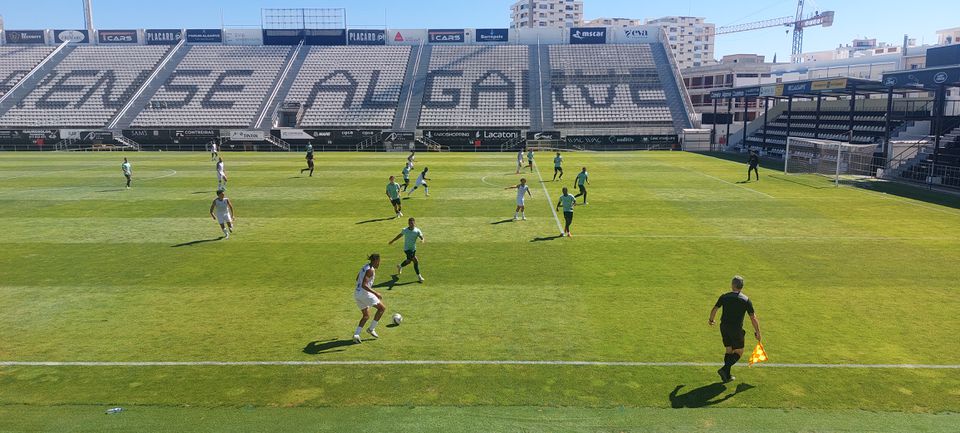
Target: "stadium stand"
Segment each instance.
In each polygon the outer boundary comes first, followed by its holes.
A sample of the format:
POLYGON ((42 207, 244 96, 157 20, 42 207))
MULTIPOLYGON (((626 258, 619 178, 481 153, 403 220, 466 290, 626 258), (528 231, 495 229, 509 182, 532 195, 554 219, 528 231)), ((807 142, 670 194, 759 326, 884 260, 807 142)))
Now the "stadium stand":
POLYGON ((650 44, 635 45, 573 46, 550 46, 551 78, 552 83, 554 122, 558 127, 649 126, 673 126, 673 117, 667 103, 650 44))
POLYGON ((306 108, 300 126, 305 127, 366 127, 389 128, 395 117, 411 50, 409 46, 350 47, 322 47, 316 46, 311 48, 284 102, 300 102, 306 108))
POLYGON ((142 85, 170 48, 166 46, 91 46, 85 45, 76 47, 19 102, 0 117, 0 125, 23 127, 104 127, 142 85))
POLYGON ((529 87, 528 82, 529 48, 524 45, 505 46, 433 46, 428 72, 419 125, 424 128, 530 127, 529 87))
POLYGON ((193 45, 161 88, 160 87, 130 125, 136 127, 229 127, 246 128, 252 125, 269 93, 273 88, 292 51, 292 47, 270 46, 239 46, 193 45))
POLYGON ((56 48, 51 46, 31 47, 7 46, 0 46, 0 96, 4 95, 51 53, 56 48))

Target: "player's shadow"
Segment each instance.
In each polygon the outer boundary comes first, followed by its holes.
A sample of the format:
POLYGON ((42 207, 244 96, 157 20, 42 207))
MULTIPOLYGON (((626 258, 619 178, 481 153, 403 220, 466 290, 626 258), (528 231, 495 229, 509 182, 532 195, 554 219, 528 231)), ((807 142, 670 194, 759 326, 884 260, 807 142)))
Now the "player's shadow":
POLYGON ((325 341, 313 341, 307 344, 303 349, 303 353, 310 355, 317 355, 340 352, 344 351, 343 347, 355 344, 352 340, 346 340, 332 339, 325 341))
POLYGON ((411 281, 402 283, 399 283, 399 275, 391 275, 390 280, 382 282, 371 287, 374 288, 386 288, 387 290, 391 290, 395 287, 400 287, 416 283, 415 281, 411 281))
POLYGON ((386 218, 373 219, 357 222, 356 225, 360 225, 373 223, 380 222, 388 221, 396 219, 396 217, 384 217, 386 218))
POLYGON ((736 395, 756 387, 745 383, 738 384, 734 390, 730 394, 723 395, 727 388, 723 383, 718 382, 691 390, 681 395, 680 390, 686 385, 678 385, 669 395, 671 407, 676 409, 683 408, 700 408, 715 405, 723 402, 732 398, 736 395))
POLYGON ((124 189, 120 188, 116 188, 118 189, 112 189, 95 191, 98 193, 102 193, 117 192, 124 191, 124 189))
POLYGON ((498 225, 508 223, 516 221, 515 220, 511 218, 510 218, 490 223, 492 225, 498 225))
POLYGON ((542 237, 537 237, 531 240, 530 242, 542 242, 551 241, 565 237, 561 235, 554 235, 556 236, 542 237))
POLYGON ((192 241, 174 245, 170 246, 173 248, 176 248, 192 246, 207 243, 219 241, 225 238, 222 236, 216 238, 200 240, 192 241))

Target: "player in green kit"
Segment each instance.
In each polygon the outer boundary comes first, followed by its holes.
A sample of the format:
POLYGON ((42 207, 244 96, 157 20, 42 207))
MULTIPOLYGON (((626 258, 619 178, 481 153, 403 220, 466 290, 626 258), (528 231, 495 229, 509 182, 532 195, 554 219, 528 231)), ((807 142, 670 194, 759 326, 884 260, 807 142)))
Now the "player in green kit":
POLYGON ((527 155, 528 165, 529 168, 531 173, 533 172, 534 168, 533 169, 534 159, 534 152, 532 149, 528 149, 527 155))
POLYGON ((312 177, 314 170, 314 150, 312 144, 308 144, 306 148, 306 154, 305 158, 307 162, 307 168, 302 169, 300 172, 302 174, 307 171, 310 172, 309 176, 312 177))
POLYGON ((573 219, 573 212, 576 205, 576 198, 568 192, 568 188, 563 187, 562 191, 563 193, 560 197, 556 207, 558 211, 562 205, 565 224, 564 233, 561 233, 561 236, 573 237, 571 236, 570 229, 573 219))
POLYGON ((576 176, 575 185, 579 188, 579 193, 575 197, 583 196, 583 205, 587 205, 587 191, 586 187, 589 183, 587 169, 586 167, 583 167, 581 172, 576 176))
POLYGON ((563 175, 563 171, 562 166, 563 158, 558 150, 554 159, 554 163, 555 169, 553 179, 555 182, 558 178, 557 176, 559 172, 559 179, 562 180, 563 175))
POLYGON ((389 182, 386 187, 386 194, 392 205, 396 214, 396 218, 403 216, 401 209, 400 186, 395 180, 394 176, 389 176, 389 182))
POLYGON ((392 245, 397 239, 404 238, 404 251, 406 255, 406 260, 397 265, 397 275, 402 274, 402 268, 408 265, 412 262, 418 277, 418 281, 422 283, 424 280, 420 272, 419 265, 419 260, 416 254, 416 242, 419 238, 421 242, 425 242, 423 235, 420 229, 416 225, 415 218, 409 218, 408 223, 408 227, 404 228, 397 236, 388 243, 392 245))
POLYGON ((410 178, 409 175, 411 170, 411 166, 408 162, 404 167, 402 171, 402 175, 404 182, 403 186, 402 187, 402 191, 406 192, 410 182, 410 178))
POLYGON ((125 157, 121 166, 122 172, 126 179, 126 188, 129 189, 131 188, 132 169, 131 165, 125 157))

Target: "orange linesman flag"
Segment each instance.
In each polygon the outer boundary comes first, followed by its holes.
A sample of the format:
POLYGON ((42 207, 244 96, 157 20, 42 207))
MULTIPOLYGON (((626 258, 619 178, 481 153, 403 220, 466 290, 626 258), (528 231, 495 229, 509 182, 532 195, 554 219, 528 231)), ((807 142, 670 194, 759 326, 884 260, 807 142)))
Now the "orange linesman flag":
POLYGON ((749 359, 749 367, 756 363, 764 362, 768 360, 768 357, 761 342, 758 343, 749 359))

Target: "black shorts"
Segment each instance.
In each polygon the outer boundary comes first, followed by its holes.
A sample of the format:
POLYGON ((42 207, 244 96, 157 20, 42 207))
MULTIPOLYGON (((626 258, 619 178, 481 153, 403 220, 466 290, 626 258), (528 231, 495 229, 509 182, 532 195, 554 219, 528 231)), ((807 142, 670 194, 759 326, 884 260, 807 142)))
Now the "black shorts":
POLYGON ((724 347, 730 347, 734 349, 743 349, 745 345, 745 330, 741 327, 720 324, 720 329, 724 347))
POLYGON ((569 225, 572 223, 574 214, 573 212, 563 212, 564 219, 566 224, 569 225))
POLYGON ((401 205, 401 199, 399 198, 395 199, 392 199, 390 200, 391 204, 398 206, 401 205))
POLYGON ((582 193, 586 193, 586 186, 584 185, 578 185, 579 192, 582 193))
POLYGON ((758 169, 758 165, 752 164, 749 165, 749 170, 756 170, 758 169))
POLYGON ((314 161, 312 159, 308 159, 307 162, 309 168, 314 168, 314 161))
POLYGON ((415 258, 416 254, 416 250, 404 250, 407 260, 411 260, 415 258))

